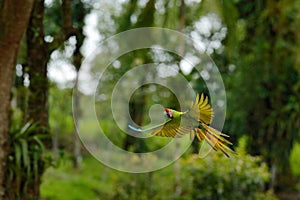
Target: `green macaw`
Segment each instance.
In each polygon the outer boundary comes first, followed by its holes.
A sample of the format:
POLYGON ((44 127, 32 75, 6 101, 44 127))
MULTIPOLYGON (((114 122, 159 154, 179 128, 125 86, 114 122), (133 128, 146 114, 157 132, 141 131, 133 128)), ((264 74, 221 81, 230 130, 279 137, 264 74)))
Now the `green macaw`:
POLYGON ((228 158, 230 153, 236 154, 227 146, 233 144, 225 138, 229 137, 229 136, 209 126, 212 120, 214 113, 212 108, 208 102, 208 98, 201 94, 202 95, 197 94, 195 102, 193 102, 188 111, 182 112, 167 108, 164 108, 164 112, 167 117, 166 122, 152 127, 147 129, 136 128, 130 125, 129 124, 129 128, 136 132, 145 133, 149 133, 156 136, 169 137, 181 137, 182 135, 190 133, 191 140, 196 136, 197 140, 200 142, 204 140, 216 151, 221 150, 228 158))

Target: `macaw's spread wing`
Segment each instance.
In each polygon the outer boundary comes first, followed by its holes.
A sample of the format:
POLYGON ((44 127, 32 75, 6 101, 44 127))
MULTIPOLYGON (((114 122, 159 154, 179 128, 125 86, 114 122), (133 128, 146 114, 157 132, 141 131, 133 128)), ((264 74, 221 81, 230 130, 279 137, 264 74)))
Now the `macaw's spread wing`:
POLYGON ((128 127, 136 132, 147 133, 157 136, 167 137, 171 137, 175 138, 176 137, 181 137, 182 135, 190 133, 192 129, 191 127, 180 124, 180 121, 169 119, 169 120, 162 124, 151 127, 152 128, 143 129, 132 127, 130 124, 128 127))
POLYGON ((205 97, 202 92, 202 94, 200 95, 198 94, 197 93, 195 102, 193 102, 188 113, 188 115, 195 119, 196 119, 201 122, 206 124, 210 124, 212 120, 214 113, 212 108, 208 102, 208 97, 205 97))
POLYGON ((189 134, 191 132, 192 128, 188 126, 180 124, 181 123, 175 123, 171 121, 167 122, 161 130, 153 134, 156 136, 169 137, 173 137, 173 138, 177 137, 181 137, 182 135, 189 134))

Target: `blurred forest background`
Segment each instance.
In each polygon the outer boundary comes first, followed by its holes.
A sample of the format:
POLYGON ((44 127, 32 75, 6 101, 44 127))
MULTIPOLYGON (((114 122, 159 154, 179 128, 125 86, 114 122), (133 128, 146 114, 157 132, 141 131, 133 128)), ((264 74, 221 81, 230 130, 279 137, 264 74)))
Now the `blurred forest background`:
MULTIPOLYGON (((116 1, 78 0, 25 0, 21 3, 16 0, 0 0, 0 7, 0 187, 0 199, 128 199, 296 199, 300 199, 300 14, 300 1, 286 0, 253 1, 239 0, 120 0, 116 1), (195 39, 202 41, 207 54, 213 58, 221 73, 226 90, 227 102, 227 113, 223 132, 228 133, 239 156, 228 159, 222 155, 213 153, 203 159, 199 159, 192 148, 181 158, 173 164, 158 171, 142 174, 132 174, 116 171, 101 164, 90 155, 82 146, 75 132, 72 114, 72 89, 77 86, 76 76, 84 58, 103 40, 117 33, 134 28, 150 26, 162 27, 180 31, 195 39)), ((128 70, 136 65, 157 61, 155 54, 140 50, 118 60, 110 70, 112 75, 106 85, 112 85, 128 70)), ((170 53, 164 63, 177 66, 177 71, 193 84, 195 91, 207 93, 207 88, 196 70, 182 68, 179 57, 170 53)), ((152 100, 144 93, 136 93, 139 98, 134 98, 129 106, 133 110, 141 110, 132 114, 134 119, 140 125, 152 100)), ((118 140, 119 145, 132 151, 138 151, 146 145, 135 138, 121 134, 118 140)), ((161 95, 162 88, 157 87, 154 92, 167 106, 177 104, 173 95, 161 95)), ((190 49, 184 49, 184 43, 179 40, 178 45, 187 56, 190 49)), ((119 131, 108 123, 108 130, 119 131)), ((80 104, 75 95, 73 105, 80 104)))

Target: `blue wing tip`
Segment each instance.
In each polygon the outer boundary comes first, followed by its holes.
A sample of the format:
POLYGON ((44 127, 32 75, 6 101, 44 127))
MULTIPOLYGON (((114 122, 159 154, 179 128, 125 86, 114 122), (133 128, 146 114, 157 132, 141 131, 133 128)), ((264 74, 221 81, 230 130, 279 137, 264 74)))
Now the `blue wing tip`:
POLYGON ((129 128, 134 131, 138 132, 142 132, 142 133, 147 131, 145 130, 143 130, 139 128, 137 128, 131 125, 128 125, 129 128))
POLYGON ((131 125, 128 125, 128 126, 131 130, 138 131, 142 131, 140 129, 136 128, 131 125))

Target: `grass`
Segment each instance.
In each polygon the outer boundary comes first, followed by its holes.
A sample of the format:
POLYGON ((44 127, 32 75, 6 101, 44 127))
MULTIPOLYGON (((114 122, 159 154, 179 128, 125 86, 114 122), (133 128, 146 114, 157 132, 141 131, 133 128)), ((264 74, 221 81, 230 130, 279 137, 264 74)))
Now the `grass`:
POLYGON ((140 190, 144 187, 148 188, 147 192, 151 191, 151 185, 148 185, 151 181, 164 187, 164 192, 168 191, 169 193, 173 192, 173 185, 172 181, 174 181, 173 172, 173 165, 167 167, 152 174, 152 180, 148 180, 151 175, 147 174, 133 174, 122 172, 106 167, 91 156, 85 156, 81 165, 80 169, 73 169, 72 162, 69 158, 63 159, 58 167, 50 167, 46 172, 43 177, 41 188, 41 200, 83 200, 112 199, 119 198, 114 196, 123 192, 127 193, 129 189, 140 190), (131 182, 133 183, 126 190, 125 191, 126 185, 131 182), (168 177, 168 184, 162 183, 168 177), (134 185, 136 184, 142 184, 140 185, 134 185))
POLYGON ((111 170, 101 165, 98 161, 91 157, 85 157, 80 169, 73 169, 72 163, 70 159, 63 161, 57 169, 52 167, 47 170, 43 177, 43 180, 41 188, 41 195, 43 200, 55 200, 59 199, 68 200, 99 199, 99 196, 105 196, 107 191, 111 191, 112 184, 104 180, 103 176, 103 172, 111 170))

